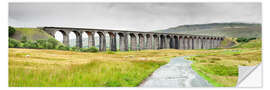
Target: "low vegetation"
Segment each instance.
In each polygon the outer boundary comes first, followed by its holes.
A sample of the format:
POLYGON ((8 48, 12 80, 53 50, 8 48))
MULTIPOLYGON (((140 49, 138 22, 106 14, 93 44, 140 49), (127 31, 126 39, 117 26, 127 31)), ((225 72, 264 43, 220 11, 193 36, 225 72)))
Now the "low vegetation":
POLYGON ((195 51, 197 50, 169 50, 171 49, 163 50, 146 50, 140 51, 118 52, 113 52, 109 51, 105 52, 89 53, 69 51, 57 50, 35 49, 9 48, 9 86, 14 86, 18 87, 22 86, 39 87, 46 87, 79 86, 77 87, 85 86, 92 87, 115 86, 119 86, 130 87, 137 86, 145 79, 154 71, 161 66, 167 63, 171 57, 191 55, 195 53, 205 53, 208 51, 201 50, 195 51))
POLYGON ((182 25, 163 30, 158 30, 158 32, 175 33, 185 34, 200 35, 217 36, 221 36, 237 38, 245 37, 246 38, 254 38, 252 37, 260 38, 261 36, 261 24, 247 23, 210 23, 208 24, 200 24, 186 25, 182 25))
POLYGON ((244 42, 242 43, 249 42, 251 40, 255 40, 257 38, 244 38, 240 37, 242 38, 237 38, 236 41, 240 43, 241 43, 244 42))
POLYGON ((10 26, 8 28, 9 33, 9 37, 13 36, 16 31, 14 27, 10 26))
POLYGON ((22 49, 10 49, 9 58, 9 86, 26 86, 41 87, 51 86, 55 87, 72 86, 80 86, 78 87, 89 86, 93 87, 110 86, 112 87, 117 86, 125 86, 129 87, 132 86, 136 86, 147 77, 156 69, 162 65, 166 64, 166 61, 150 60, 141 60, 129 58, 123 58, 122 54, 117 54, 113 57, 111 54, 101 53, 85 53, 68 51, 48 50, 22 49))
POLYGON ((245 38, 240 39, 230 38, 226 38, 221 44, 221 48, 217 49, 201 50, 176 50, 172 49, 154 50, 131 51, 123 52, 115 52, 109 51, 100 53, 96 47, 85 48, 71 47, 67 47, 63 45, 43 32, 38 30, 34 31, 22 28, 15 28, 16 32, 9 39, 9 86, 16 87, 26 86, 33 87, 58 87, 71 86, 86 87, 121 86, 130 87, 137 86, 154 71, 161 66, 169 62, 170 58, 178 56, 190 56, 188 59, 193 61, 192 68, 199 74, 215 86, 224 86, 226 87, 235 86, 237 82, 238 72, 238 65, 246 66, 255 65, 261 62, 261 50, 262 42, 260 38, 255 39, 245 38), (44 35, 41 37, 35 37, 35 32, 44 35), (19 31, 21 36, 20 37, 16 36, 17 31, 19 31), (84 53, 86 52, 95 52, 93 53, 84 53), (190 55, 198 55, 196 56, 192 56, 190 55))
POLYGON ((31 40, 27 40, 27 38, 26 37, 22 37, 24 38, 20 41, 10 38, 9 39, 9 48, 23 48, 40 49, 49 49, 66 50, 71 51, 88 52, 96 52, 99 50, 95 47, 85 48, 72 47, 69 47, 65 46, 58 41, 52 38, 50 38, 46 40, 37 40, 33 41, 31 40))
POLYGON ((249 40, 249 42, 245 43, 246 42, 238 43, 240 44, 232 48, 255 48, 260 49, 262 46, 262 40, 261 39, 257 39, 255 40, 249 40))
MULTIPOLYGON (((213 52, 197 54, 199 56, 193 56, 186 59, 188 59, 193 61, 192 68, 198 73, 212 84, 215 86, 222 87, 229 87, 234 86, 237 84, 238 74, 238 67, 239 65, 244 66, 252 66, 261 63, 262 58, 261 55, 262 51, 261 50, 261 40, 259 39, 255 39, 257 40, 252 40, 247 43, 242 43, 236 46, 235 48, 231 49, 222 49, 215 52, 213 52)), ((207 50, 210 51, 212 50, 207 50)))
POLYGON ((49 35, 49 34, 42 30, 38 28, 21 28, 13 27, 15 30, 14 34, 11 36, 9 37, 20 41, 23 39, 22 37, 28 38, 26 39, 30 41, 41 40, 46 40, 52 38, 53 38, 53 37, 49 35))

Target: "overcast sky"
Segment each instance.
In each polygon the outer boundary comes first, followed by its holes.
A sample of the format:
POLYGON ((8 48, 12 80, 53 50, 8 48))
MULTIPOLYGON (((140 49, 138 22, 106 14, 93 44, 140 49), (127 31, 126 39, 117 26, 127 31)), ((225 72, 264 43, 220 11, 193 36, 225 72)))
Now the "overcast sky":
POLYGON ((212 23, 223 22, 240 22, 257 23, 261 23, 262 19, 261 10, 261 3, 9 3, 9 25, 13 26, 22 27, 52 26, 77 27, 95 28, 104 29, 132 30, 145 31, 166 29, 172 27, 179 26, 177 25, 194 24, 212 23))

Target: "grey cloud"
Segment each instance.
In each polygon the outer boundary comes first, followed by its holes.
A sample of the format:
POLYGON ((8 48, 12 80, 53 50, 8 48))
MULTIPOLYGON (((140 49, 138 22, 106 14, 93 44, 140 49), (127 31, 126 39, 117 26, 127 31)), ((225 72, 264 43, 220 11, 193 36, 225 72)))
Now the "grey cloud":
POLYGON ((144 31, 164 29, 180 25, 187 24, 214 23, 212 22, 242 22, 261 23, 261 3, 9 3, 9 25, 21 27, 53 26, 77 27, 96 28, 110 29, 131 30, 137 30, 144 31))

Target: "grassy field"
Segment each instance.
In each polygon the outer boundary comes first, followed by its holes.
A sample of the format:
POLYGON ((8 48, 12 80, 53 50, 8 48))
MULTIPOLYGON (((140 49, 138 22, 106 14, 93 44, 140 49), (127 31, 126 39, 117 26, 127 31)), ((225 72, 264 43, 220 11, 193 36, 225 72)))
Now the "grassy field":
POLYGON ((261 37, 261 24, 241 23, 210 23, 208 24, 202 24, 184 25, 180 25, 176 27, 169 28, 164 30, 158 30, 158 32, 176 33, 185 34, 199 35, 216 36, 234 37, 235 38, 243 37, 248 38, 257 37, 261 37))
POLYGON ((44 31, 37 28, 16 28, 15 27, 16 31, 13 36, 10 37, 13 38, 17 40, 21 40, 23 36, 26 36, 27 38, 27 40, 37 40, 44 39, 53 38, 53 37, 49 35, 49 34, 44 31))
MULTIPOLYGON (((194 54, 194 50, 186 51, 183 54, 183 50, 147 50, 143 51, 121 52, 110 52, 88 53, 67 51, 38 49, 21 49, 9 48, 9 86, 36 86, 40 87, 51 86, 55 87, 62 86, 89 86, 93 87, 112 86, 123 86, 127 87, 132 86, 137 86, 154 71, 162 65, 167 63, 171 57, 180 56, 190 55, 194 54)), ((207 51, 195 51, 198 52, 204 53, 207 51)))
POLYGON ((237 82, 238 71, 237 66, 240 65, 254 65, 261 62, 261 47, 261 40, 254 40, 250 42, 231 49, 221 49, 199 50, 176 50, 172 49, 156 50, 131 51, 127 52, 108 52, 88 53, 69 51, 39 49, 23 49, 9 48, 9 86, 14 87, 28 86, 31 87, 61 87, 65 86, 69 87, 73 86, 82 87, 86 86, 89 87, 118 86, 127 87, 132 87, 137 86, 155 70, 168 62, 170 58, 178 56, 184 56, 199 55, 188 58, 189 60, 193 60, 192 68, 211 83, 216 86, 235 86, 237 82))
POLYGON ((261 62, 262 58, 261 53, 262 55, 261 46, 261 39, 256 39, 258 40, 253 40, 247 43, 241 43, 232 49, 222 49, 217 51, 213 53, 214 52, 199 54, 195 54, 199 56, 193 56, 186 59, 188 59, 193 61, 192 68, 198 73, 212 84, 215 86, 220 87, 229 87, 234 86, 237 84, 238 74, 238 65, 245 66, 251 66, 259 64, 261 62))

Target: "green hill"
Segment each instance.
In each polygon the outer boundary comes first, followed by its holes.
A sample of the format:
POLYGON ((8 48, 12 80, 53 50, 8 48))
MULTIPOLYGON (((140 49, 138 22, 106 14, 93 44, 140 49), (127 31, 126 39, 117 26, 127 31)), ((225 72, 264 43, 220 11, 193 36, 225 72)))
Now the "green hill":
POLYGON ((23 36, 26 36, 27 38, 27 40, 37 40, 44 39, 53 38, 53 37, 49 35, 49 34, 42 30, 37 28, 15 28, 16 30, 16 32, 14 33, 15 34, 10 37, 13 38, 17 40, 21 40, 23 36))
POLYGON ((259 39, 248 41, 250 42, 244 43, 240 43, 236 46, 234 47, 237 48, 259 48, 257 49, 262 48, 262 39, 259 38, 259 39))
POLYGON ((209 24, 202 24, 186 25, 182 25, 163 30, 157 30, 157 32, 178 33, 183 34, 203 35, 216 36, 234 37, 244 37, 248 38, 255 37, 261 37, 261 24, 245 23, 211 23, 209 24))

